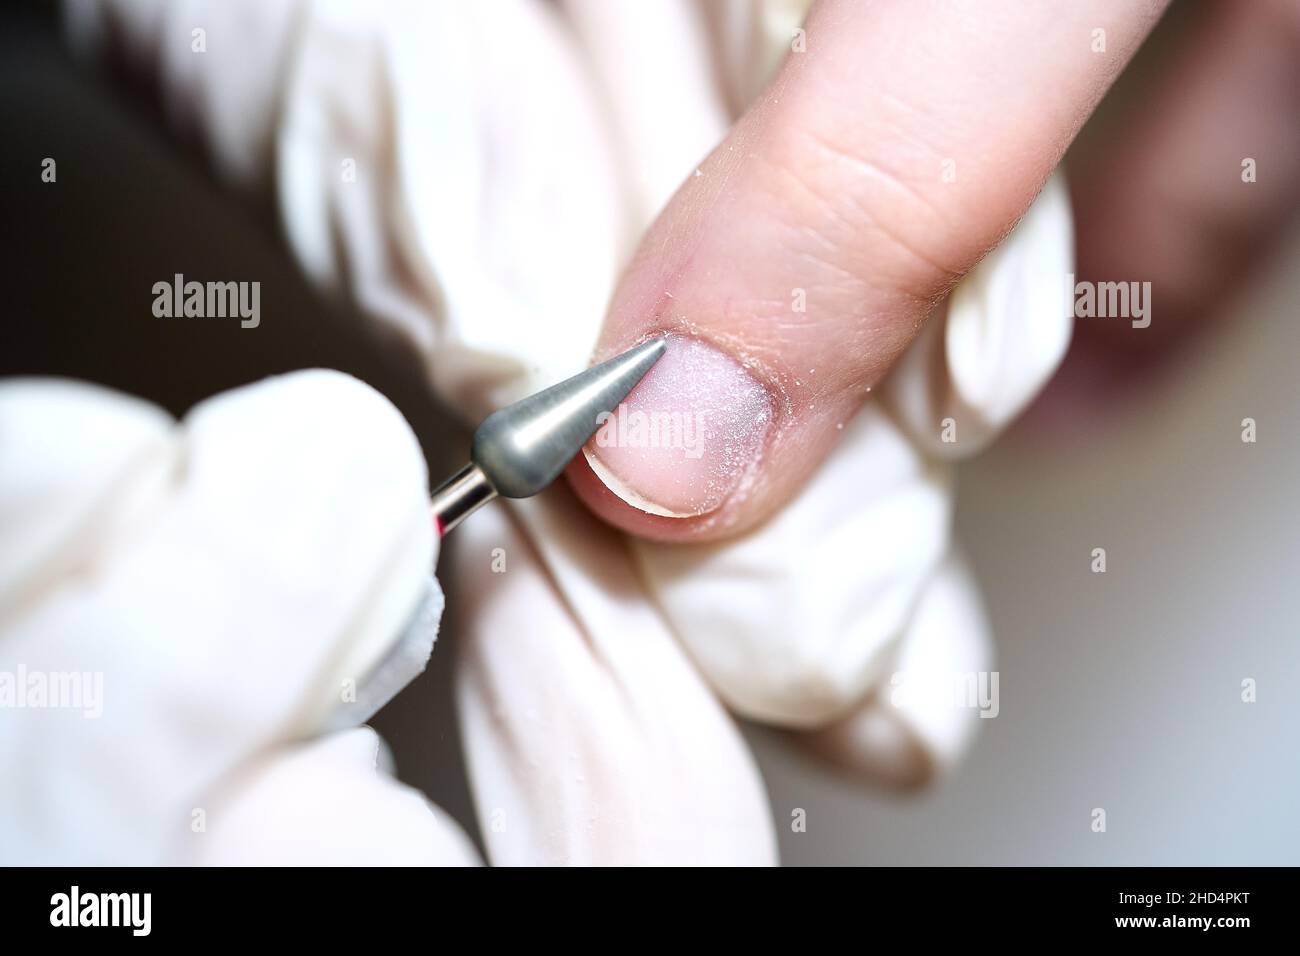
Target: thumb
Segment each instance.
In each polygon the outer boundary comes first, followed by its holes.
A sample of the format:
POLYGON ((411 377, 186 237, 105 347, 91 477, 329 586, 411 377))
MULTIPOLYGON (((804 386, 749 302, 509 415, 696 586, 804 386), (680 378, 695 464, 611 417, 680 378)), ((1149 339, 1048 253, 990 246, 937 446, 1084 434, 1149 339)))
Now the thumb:
POLYGON ((1079 128, 1158 17, 1163 4, 1097 0, 1067 5, 936 5, 921 19, 914 4, 816 3, 775 81, 679 190, 647 236, 613 300, 597 351, 603 358, 654 334, 669 333, 669 350, 569 472, 576 489, 599 514, 628 531, 663 540, 710 539, 750 528, 788 500, 834 445, 841 428, 914 337, 933 305, 1007 233, 1027 208, 1079 128))

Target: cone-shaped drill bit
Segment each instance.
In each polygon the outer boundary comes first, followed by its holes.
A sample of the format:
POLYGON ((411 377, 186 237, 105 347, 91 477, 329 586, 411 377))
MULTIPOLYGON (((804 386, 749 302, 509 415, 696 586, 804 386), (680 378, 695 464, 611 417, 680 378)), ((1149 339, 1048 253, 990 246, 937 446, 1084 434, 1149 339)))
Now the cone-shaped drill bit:
POLYGON ((433 513, 439 532, 444 534, 497 495, 519 499, 536 494, 554 481, 600 426, 600 414, 613 412, 667 349, 665 337, 648 341, 614 358, 496 412, 483 421, 473 435, 472 462, 432 493, 433 513))

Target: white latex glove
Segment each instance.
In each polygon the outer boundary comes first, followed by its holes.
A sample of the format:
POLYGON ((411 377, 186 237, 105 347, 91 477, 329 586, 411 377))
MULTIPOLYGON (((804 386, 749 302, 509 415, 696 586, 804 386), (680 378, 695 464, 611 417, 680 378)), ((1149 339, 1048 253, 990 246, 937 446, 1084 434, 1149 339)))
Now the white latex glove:
MULTIPOLYGON (((943 677, 991 669, 992 650, 976 591, 950 541, 951 459, 985 445, 1039 389, 1063 355, 1071 326, 1054 288, 1072 258, 1066 192, 1055 180, 1013 234, 958 287, 873 405, 845 426, 845 440, 793 504, 759 530, 724 544, 673 548, 620 538, 575 507, 566 489, 467 522, 452 549, 469 614, 459 678, 463 729, 478 812, 492 862, 773 861, 771 813, 750 755, 717 700, 748 717, 805 730, 808 744, 844 764, 903 784, 926 780, 958 758, 978 721, 976 714, 925 696, 890 705, 890 675, 943 677), (944 410, 963 421, 956 446, 934 441, 944 410)), ((584 364, 616 275, 644 226, 765 81, 802 14, 802 3, 692 3, 505 0, 497 4, 335 3, 192 0, 168 6, 107 1, 69 4, 73 38, 93 51, 112 18, 142 59, 159 64, 163 90, 178 122, 198 129, 230 180, 257 187, 270 167, 291 244, 307 271, 325 287, 338 286, 425 350, 432 386, 470 419, 576 371, 584 364), (190 53, 194 29, 205 29, 206 54, 190 53)))
POLYGON ((7 864, 148 864, 180 862, 371 863, 473 863, 477 854, 456 825, 380 767, 381 741, 368 727, 323 734, 326 729, 360 724, 423 669, 435 637, 443 599, 431 572, 438 548, 428 515, 427 478, 421 449, 400 414, 378 392, 338 372, 312 371, 278 377, 206 400, 178 425, 153 405, 99 387, 64 380, 18 379, 0 384, 0 763, 21 770, 0 792, 0 862, 7 864))

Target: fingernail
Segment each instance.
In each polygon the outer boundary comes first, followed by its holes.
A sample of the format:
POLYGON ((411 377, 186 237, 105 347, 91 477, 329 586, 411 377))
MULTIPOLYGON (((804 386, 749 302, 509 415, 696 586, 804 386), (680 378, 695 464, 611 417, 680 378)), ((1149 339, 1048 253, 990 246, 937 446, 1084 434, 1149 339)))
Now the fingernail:
POLYGON ((584 452, 595 474, 620 498, 640 510, 666 517, 690 517, 714 511, 735 492, 760 455, 773 418, 773 403, 766 389, 735 359, 702 340, 670 335, 667 351, 614 414, 606 417, 584 452))

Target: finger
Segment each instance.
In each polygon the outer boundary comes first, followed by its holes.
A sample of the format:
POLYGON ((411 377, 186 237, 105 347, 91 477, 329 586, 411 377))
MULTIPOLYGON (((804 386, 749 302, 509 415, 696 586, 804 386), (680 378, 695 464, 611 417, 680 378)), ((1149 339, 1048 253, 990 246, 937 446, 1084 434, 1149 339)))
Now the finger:
POLYGON ((1073 228, 1066 183, 1059 173, 1050 180, 1013 232, 972 270, 934 314, 890 374, 880 391, 880 400, 927 455, 947 459, 967 458, 985 448, 1036 396, 1061 364, 1075 323, 1062 293, 1063 277, 1073 271, 1073 228))
POLYGON ((192 812, 188 831, 175 847, 176 858, 187 864, 211 866, 475 866, 480 862, 471 842, 455 822, 415 790, 397 782, 381 766, 383 742, 371 728, 354 729, 285 748, 257 761, 201 801, 203 805, 192 812))
POLYGON ((721 541, 685 545, 631 540, 646 587, 704 674, 730 707, 754 719, 806 731, 795 740, 814 742, 823 754, 858 774, 899 783, 920 783, 954 762, 969 738, 967 714, 928 706, 924 694, 895 708, 878 705, 889 678, 917 648, 937 648, 906 668, 924 675, 938 669, 989 679, 977 649, 992 653, 974 585, 951 557, 951 470, 944 461, 968 454, 994 438, 1052 373, 1068 340, 1071 320, 1060 298, 1059 277, 1070 269, 1071 227, 1063 181, 1056 177, 1012 234, 976 267, 891 374, 880 397, 847 423, 841 441, 797 496, 761 528, 721 541), (943 441, 949 415, 953 442, 943 441))
POLYGON ((728 706, 747 717, 784 726, 816 727, 849 713, 886 674, 890 658, 928 580, 947 549, 952 507, 950 466, 927 458, 874 403, 846 425, 844 440, 789 505, 754 532, 722 541, 684 545, 636 540, 633 544, 645 581, 691 655, 728 706))
MULTIPOLYGON (((273 745, 309 734, 386 663, 414 677, 423 661, 389 659, 388 652, 425 598, 436 545, 428 512, 424 458, 409 428, 389 402, 366 385, 338 373, 308 372, 284 376, 209 399, 157 441, 139 421, 138 403, 108 391, 63 383, 7 386, 0 393, 0 457, 12 464, 14 498, 40 508, 48 527, 62 530, 21 589, 22 603, 0 628, 0 664, 5 672, 85 675, 96 708, 56 708, 34 721, 0 721, 0 761, 26 769, 22 788, 10 797, 23 802, 25 826, 4 836, 5 850, 20 860, 157 862, 177 824, 188 818, 194 800, 255 754, 273 745), (107 435, 145 434, 135 453, 96 474, 93 514, 79 494, 51 498, 50 489, 75 488, 79 462, 96 460, 104 421, 116 414, 131 421, 107 435), (83 414, 45 415, 46 408, 75 401, 83 414), (73 473, 50 482, 49 456, 73 473)), ((400 684, 389 672, 382 680, 391 690, 400 684)))
POLYGON ((614 353, 655 332, 671 332, 669 351, 626 404, 626 414, 678 421, 703 433, 685 457, 682 442, 596 442, 570 472, 576 488, 597 512, 630 531, 667 540, 714 537, 753 526, 788 499, 835 442, 838 431, 912 338, 936 300, 1015 224, 1058 161, 1065 147, 1157 17, 1161 3, 934 5, 921 24, 914 5, 864 5, 828 0, 815 6, 805 25, 807 53, 792 53, 773 84, 678 193, 648 235, 610 306, 599 353, 614 353))
POLYGON ((940 563, 919 599, 900 641, 889 672, 856 710, 827 725, 795 738, 798 742, 848 771, 901 787, 916 787, 951 769, 969 745, 983 719, 997 718, 1000 708, 1000 675, 993 670, 993 644, 977 588, 964 561, 952 552, 940 563))
POLYGON ((145 402, 86 383, 34 378, 16 378, 0 385, 0 444, 7 467, 0 468, 0 524, 6 531, 0 538, 0 628, 8 627, 19 612, 35 603, 50 586, 70 574, 83 559, 85 541, 96 537, 115 524, 125 502, 119 492, 140 474, 171 460, 174 422, 162 409, 145 402))
POLYGON ((776 860, 775 836, 762 782, 743 739, 648 602, 644 601, 621 539, 558 491, 515 508, 490 507, 457 532, 449 557, 465 628, 458 635, 458 706, 474 798, 490 861, 496 865, 577 864, 771 864, 776 860))

